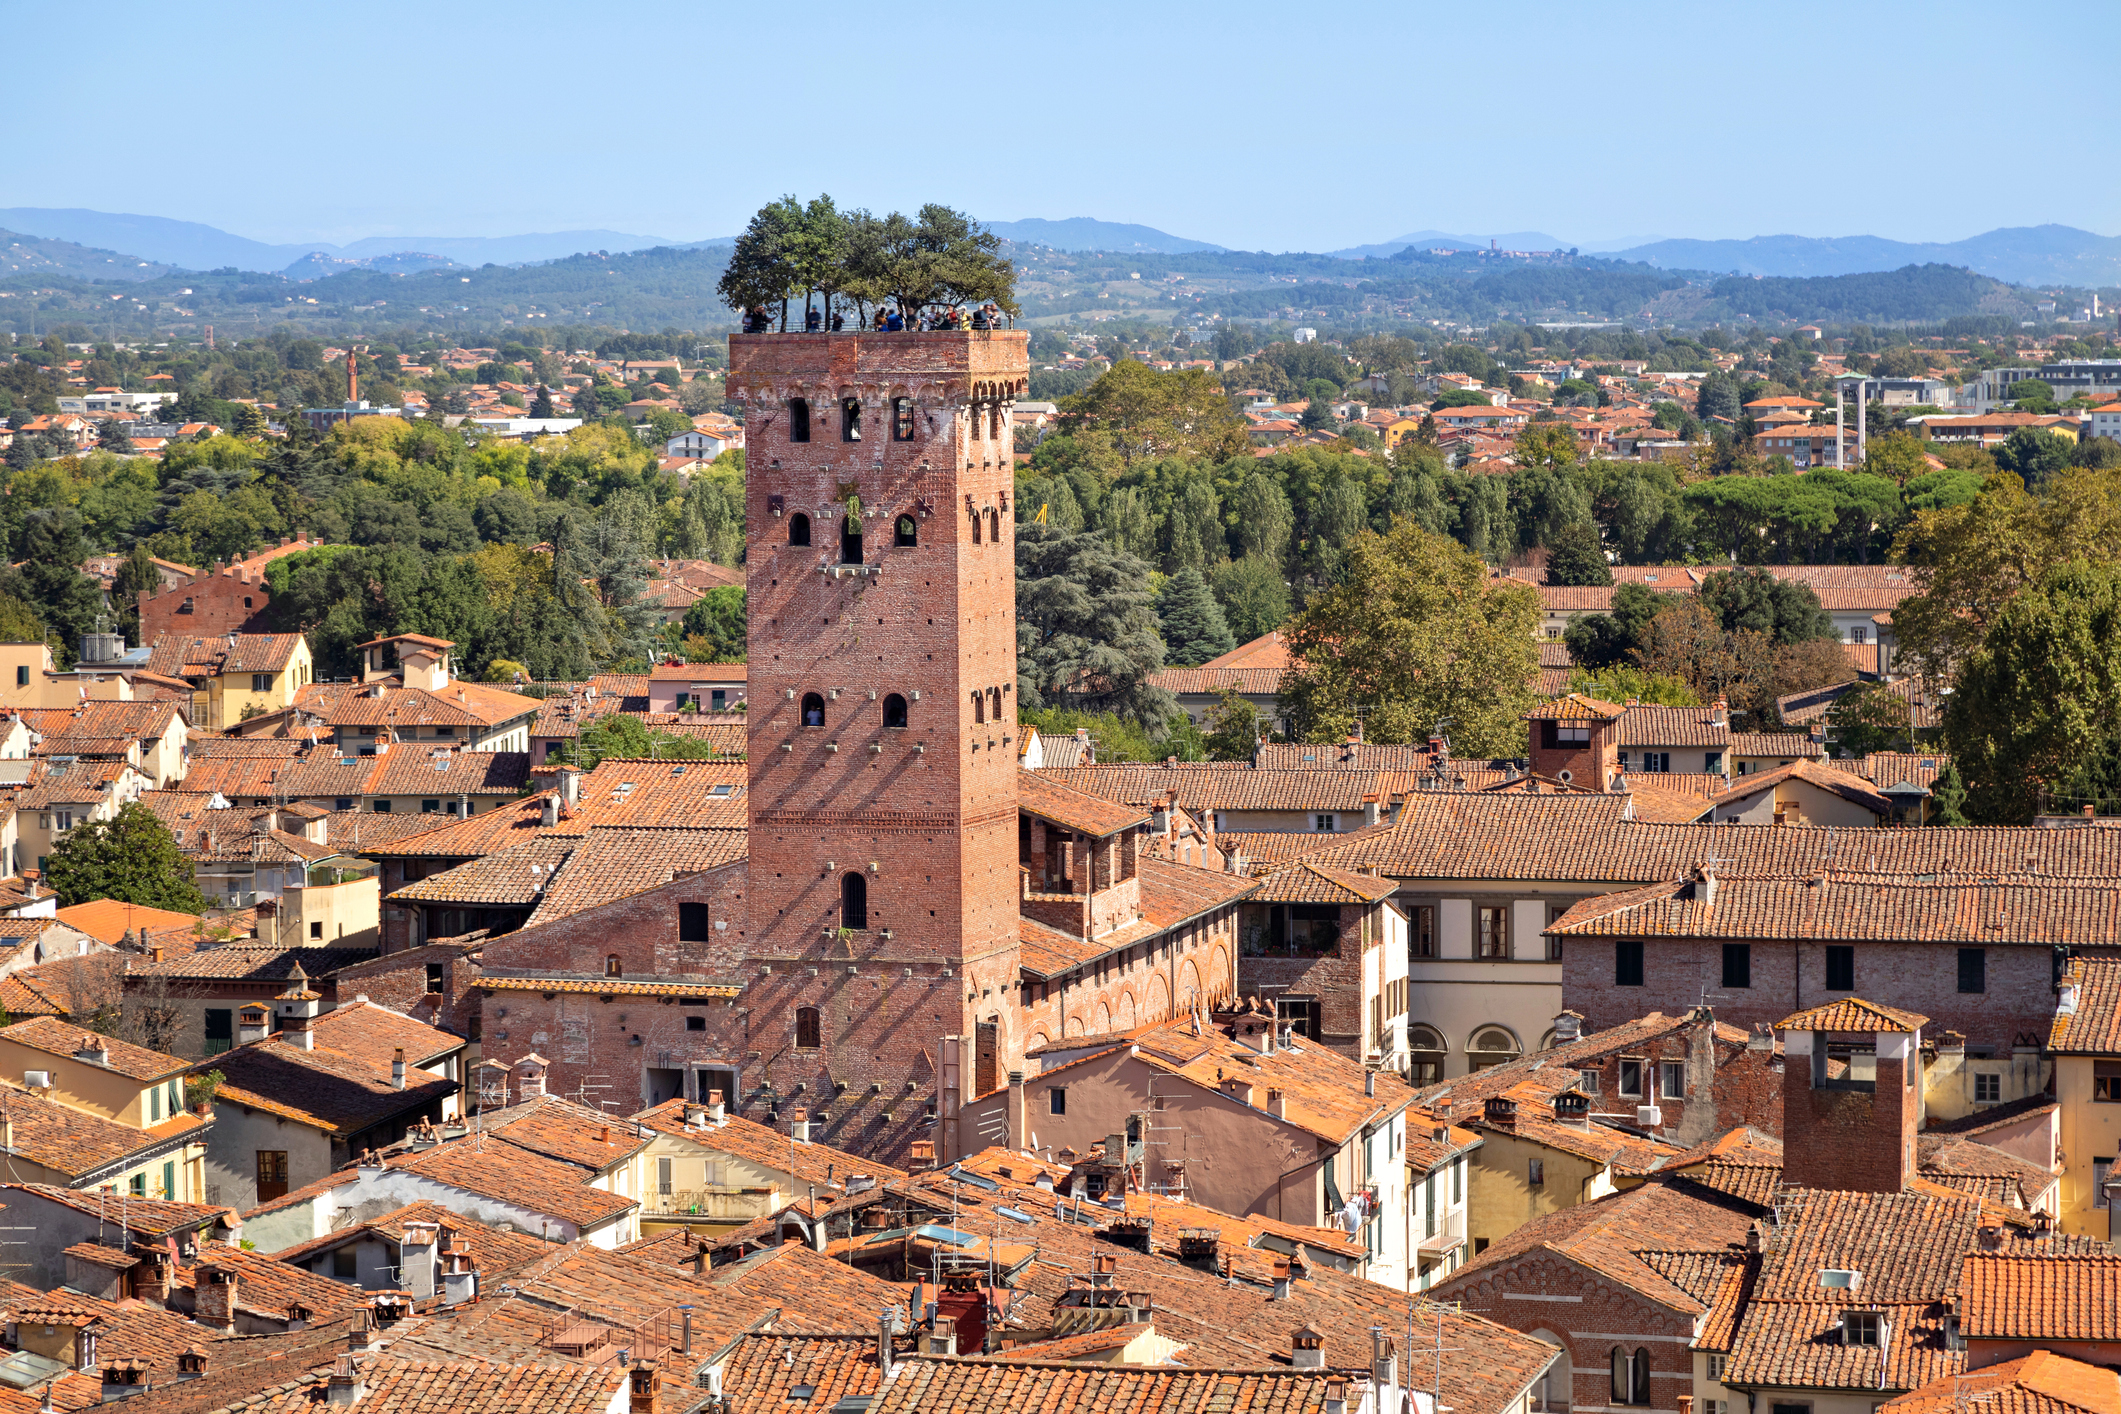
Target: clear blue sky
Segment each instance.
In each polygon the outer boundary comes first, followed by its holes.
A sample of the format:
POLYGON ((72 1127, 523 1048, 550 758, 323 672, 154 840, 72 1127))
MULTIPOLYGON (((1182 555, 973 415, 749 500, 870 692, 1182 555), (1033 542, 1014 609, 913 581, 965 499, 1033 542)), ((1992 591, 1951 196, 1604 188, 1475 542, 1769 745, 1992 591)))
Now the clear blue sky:
POLYGON ((1335 8, 1225 1, 1019 5, 111 2, 84 16, 64 5, 15 6, 8 26, 14 139, 0 206, 82 206, 199 221, 268 241, 344 241, 365 235, 497 235, 590 227, 690 240, 733 233, 760 203, 786 191, 881 209, 942 200, 989 219, 1078 216, 1137 222, 1238 248, 1329 249, 1426 229, 1476 234, 1537 229, 1576 244, 1637 235, 1873 234, 1907 240, 1953 240, 1999 226, 2054 222, 2121 234, 2121 185, 2094 172, 2111 117, 2096 36, 2100 6, 2077 12, 2078 39, 1987 3, 1499 6, 1424 2, 1335 8), (2048 134, 2084 134, 2093 169, 2048 134))

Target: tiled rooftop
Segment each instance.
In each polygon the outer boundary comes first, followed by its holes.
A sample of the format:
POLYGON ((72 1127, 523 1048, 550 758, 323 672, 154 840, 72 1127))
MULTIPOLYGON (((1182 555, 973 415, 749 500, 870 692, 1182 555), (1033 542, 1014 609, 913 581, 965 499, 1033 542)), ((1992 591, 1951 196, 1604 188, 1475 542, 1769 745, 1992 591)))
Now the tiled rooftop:
POLYGON ((86 1049, 100 1052, 101 1059, 92 1062, 123 1076, 144 1082, 152 1082, 189 1069, 190 1062, 47 1017, 35 1017, 0 1029, 0 1038, 51 1055, 73 1058, 86 1049))

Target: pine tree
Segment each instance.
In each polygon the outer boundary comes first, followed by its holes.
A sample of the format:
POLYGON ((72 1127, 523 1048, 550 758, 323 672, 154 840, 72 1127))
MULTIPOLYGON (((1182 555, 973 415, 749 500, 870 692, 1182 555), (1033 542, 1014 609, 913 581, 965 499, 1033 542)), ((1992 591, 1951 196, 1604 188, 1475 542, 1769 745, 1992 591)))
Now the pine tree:
POLYGON ((1221 610, 1199 570, 1189 566, 1165 581, 1157 598, 1158 619, 1170 662, 1180 666, 1196 666, 1235 648, 1235 640, 1221 610))
POLYGON ((1018 527, 1016 546, 1019 664, 1018 697, 1023 708, 1052 706, 1115 713, 1160 734, 1177 704, 1171 693, 1145 681, 1165 666, 1165 655, 1147 585, 1148 567, 1098 535, 1027 523, 1018 527))
POLYGON ((1942 826, 1963 826, 1970 823, 1964 809, 1967 792, 1955 764, 1948 764, 1934 779, 1931 786, 1932 804, 1928 819, 1930 824, 1942 826))
POLYGON ((537 388, 532 402, 527 413, 528 417, 541 419, 554 417, 555 413, 550 391, 546 384, 540 383, 537 388))

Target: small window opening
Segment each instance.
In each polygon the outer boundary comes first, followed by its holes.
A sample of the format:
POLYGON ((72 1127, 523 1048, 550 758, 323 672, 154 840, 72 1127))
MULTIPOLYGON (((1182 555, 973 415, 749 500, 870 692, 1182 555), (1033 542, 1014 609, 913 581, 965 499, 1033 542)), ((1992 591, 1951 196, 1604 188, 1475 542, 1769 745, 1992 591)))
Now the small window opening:
POLYGON ((808 546, 812 543, 810 518, 806 514, 798 512, 791 517, 789 523, 789 543, 794 546, 808 546))
POLYGON ((910 441, 914 439, 915 433, 913 402, 908 398, 898 398, 893 401, 893 440, 910 441))
POLYGON ((620 956, 616 954, 607 955, 604 972, 607 977, 618 977, 623 975, 622 965, 620 956))
POLYGON ((999 513, 998 509, 990 508, 986 513, 988 524, 988 535, 990 542, 998 544, 1001 538, 999 513))
POLYGON ((849 397, 842 400, 842 440, 848 442, 858 442, 862 440, 861 425, 861 405, 858 398, 849 397))
POLYGON ((806 443, 811 440, 810 417, 810 408, 806 399, 797 398, 789 401, 789 440, 793 443, 806 443))
POLYGON ((866 875, 851 871, 842 878, 842 914, 841 927, 849 929, 862 929, 867 927, 868 920, 866 875))
POLYGON ((821 727, 825 726, 823 697, 816 693, 809 693, 804 695, 801 702, 802 726, 807 727, 821 727))
POLYGON ((863 563, 863 535, 858 522, 850 522, 843 516, 841 536, 841 564, 856 565, 863 563))
POLYGON ((819 1008, 806 1006, 795 1009, 795 1046, 799 1049, 821 1049, 821 1014, 819 1008))
POLYGON ((895 545, 899 547, 911 547, 917 544, 917 525, 912 515, 902 515, 897 518, 895 529, 895 545))
POLYGON ((975 723, 984 723, 986 719, 985 714, 985 693, 975 690, 972 694, 972 704, 975 723))
POLYGON ((972 514, 971 533, 971 543, 975 545, 982 543, 981 533, 982 529, 982 516, 975 510, 972 514))
POLYGON ((908 712, 906 699, 901 695, 893 693, 887 696, 884 701, 884 725, 888 728, 905 728, 908 723, 908 712))

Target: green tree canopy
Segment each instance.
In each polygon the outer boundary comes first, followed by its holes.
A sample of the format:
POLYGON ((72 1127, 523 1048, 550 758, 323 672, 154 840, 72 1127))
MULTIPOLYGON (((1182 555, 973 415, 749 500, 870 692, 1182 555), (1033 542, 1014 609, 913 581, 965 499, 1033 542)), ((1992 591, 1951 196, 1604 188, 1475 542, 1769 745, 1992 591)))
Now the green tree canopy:
POLYGON ((1727 631, 1751 630, 1760 633, 1776 646, 1836 636, 1831 619, 1815 591, 1800 581, 1780 578, 1758 567, 1743 567, 1706 576, 1697 594, 1727 631))
POLYGON ((1176 698, 1146 680, 1164 667, 1165 655, 1147 585, 1148 567, 1098 535, 1027 523, 1018 526, 1015 553, 1020 709, 1053 706, 1120 715, 1158 733, 1177 709, 1176 698))
POLYGON ((208 901, 195 885, 193 862, 178 848, 174 837, 147 806, 135 802, 123 806, 111 820, 82 823, 60 841, 46 858, 45 882, 57 893, 64 907, 106 898, 194 915, 204 911, 208 901))
POLYGON ((1317 741, 1344 738, 1360 712, 1367 740, 1406 744, 1424 739, 1444 721, 1459 750, 1472 755, 1520 755, 1526 735, 1521 717, 1536 700, 1528 685, 1536 675, 1538 600, 1532 588, 1491 578, 1484 564, 1453 542, 1402 518, 1384 535, 1364 531, 1349 546, 1345 581, 1318 594, 1285 630, 1293 666, 1284 683, 1282 707, 1300 739, 1317 741))
POLYGON ((1165 579, 1156 596, 1156 612, 1169 661, 1177 666, 1193 667, 1232 650, 1237 645, 1221 610, 1200 571, 1190 566, 1165 579))
POLYGON ((1548 583, 1569 586, 1606 586, 1612 584, 1613 579, 1595 522, 1586 518, 1568 522, 1552 537, 1547 547, 1549 552, 1546 571, 1548 583))
POLYGON ((1132 359, 1119 361, 1081 395, 1061 400, 1061 430, 1081 445, 1094 466, 1113 475, 1139 460, 1169 457, 1224 460, 1249 451, 1249 439, 1242 419, 1233 411, 1220 383, 1204 370, 1155 371, 1132 359))
POLYGON ((2103 746, 2121 715, 2121 565, 2073 560, 2052 567, 2005 605, 1961 670, 1944 716, 1944 738, 1955 763, 1965 775, 1970 816, 1983 823, 2022 824, 2033 818, 2041 789, 2067 779, 2077 764, 2103 746))

